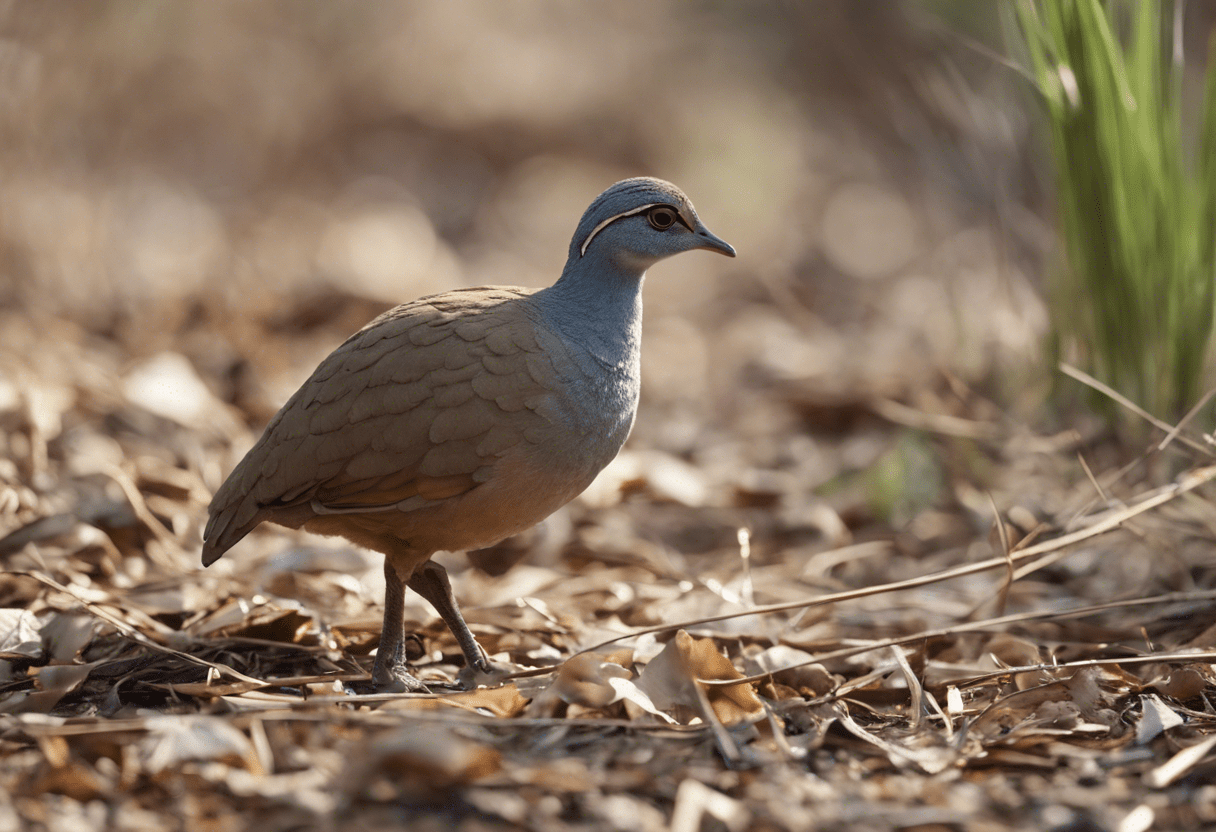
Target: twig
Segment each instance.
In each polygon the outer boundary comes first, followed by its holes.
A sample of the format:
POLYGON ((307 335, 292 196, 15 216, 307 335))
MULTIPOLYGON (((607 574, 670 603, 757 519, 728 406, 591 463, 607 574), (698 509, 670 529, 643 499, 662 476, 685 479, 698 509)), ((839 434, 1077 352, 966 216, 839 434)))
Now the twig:
MULTIPOLYGON (((1062 372, 1105 395, 1167 434, 1167 436, 1172 433, 1184 444, 1207 457, 1211 456, 1210 450, 1200 443, 1176 431, 1174 426, 1157 418, 1109 386, 1086 373, 1068 364, 1061 362, 1059 368, 1062 372)), ((1164 443, 1159 447, 1164 447, 1164 443)))
POLYGON ((993 511, 1002 551, 1007 564, 1007 568, 998 594, 995 612, 1003 615, 1007 608, 1007 603, 1010 590, 1015 579, 1015 569, 1012 554, 1012 549, 1008 532, 992 494, 988 492, 988 497, 993 511))
POLYGON ((183 660, 191 663, 209 668, 242 682, 260 687, 272 686, 278 683, 253 678, 225 664, 209 661, 179 650, 163 645, 148 637, 99 605, 83 597, 72 589, 59 583, 48 576, 36 572, 21 571, 7 573, 30 577, 51 588, 69 595, 84 606, 90 613, 115 627, 120 633, 145 647, 183 660))
MULTIPOLYGON (((184 559, 186 555, 184 550, 170 531, 153 515, 136 484, 122 468, 113 464, 107 464, 102 467, 102 472, 116 483, 123 492, 135 515, 152 533, 162 545, 184 559)), ((153 547, 148 549, 148 554, 159 566, 175 571, 179 570, 182 563, 167 559, 153 547)))
POLYGON ((924 688, 914 671, 903 650, 893 645, 890 649, 904 676, 909 692, 910 698, 909 709, 910 723, 909 727, 912 732, 918 731, 920 727, 924 709, 924 688))
MULTIPOLYGON (((1112 530, 1132 518, 1159 506, 1216 478, 1216 465, 1190 470, 1171 485, 1162 487, 1129 508, 1110 513, 1087 528, 1011 553, 1009 557, 994 558, 900 581, 823 595, 813 599, 763 606, 750 610, 652 626, 625 633, 578 651, 575 655, 597 651, 626 639, 677 629, 688 629, 706 624, 749 616, 804 609, 924 586, 1007 566, 1010 559, 1017 563, 1057 551, 1112 530)), ((555 671, 558 665, 511 674, 508 678, 520 678, 546 674, 555 671)))
POLYGON ((952 685, 958 687, 969 686, 998 678, 1025 673, 1046 672, 1057 672, 1061 670, 1076 669, 1106 665, 1121 665, 1178 662, 1211 662, 1216 660, 1216 650, 1187 652, 1179 651, 1132 656, 1079 660, 1062 663, 1044 663, 1015 667, 1005 667, 1000 670, 969 677, 944 681, 943 684, 952 685))
POLYGON ((1216 736, 1210 736, 1195 744, 1183 749, 1173 756, 1170 760, 1145 774, 1144 779, 1147 785, 1155 789, 1163 789, 1185 774, 1200 762, 1216 745, 1216 736))
MULTIPOLYGON (((765 671, 757 675, 731 680, 698 680, 701 684, 722 686, 762 681, 782 672, 837 659, 845 658, 876 650, 959 634, 1006 628, 1010 625, 1039 620, 1064 619, 1082 617, 1115 609, 1192 601, 1216 601, 1216 589, 1193 592, 1171 593, 1152 597, 1109 602, 1066 610, 1036 611, 1006 615, 1000 617, 920 631, 913 634, 870 642, 815 655, 806 661, 765 671)), ((995 675, 1022 671, 1004 669, 995 675)))
POLYGON ((1195 404, 1167 434, 1157 446, 1158 451, 1163 450, 1172 440, 1178 436, 1184 426, 1196 416, 1200 411, 1212 398, 1216 393, 1216 388, 1212 388, 1195 404))
POLYGON ((1093 473, 1090 467, 1087 463, 1082 453, 1078 452, 1077 457, 1082 469, 1100 497, 1104 504, 1108 504, 1111 502, 1105 491, 1093 473))
POLYGON ((923 431, 961 438, 983 440, 999 439, 1007 433, 998 423, 969 420, 945 414, 933 414, 914 409, 891 399, 880 398, 873 401, 871 407, 875 413, 893 423, 923 431))

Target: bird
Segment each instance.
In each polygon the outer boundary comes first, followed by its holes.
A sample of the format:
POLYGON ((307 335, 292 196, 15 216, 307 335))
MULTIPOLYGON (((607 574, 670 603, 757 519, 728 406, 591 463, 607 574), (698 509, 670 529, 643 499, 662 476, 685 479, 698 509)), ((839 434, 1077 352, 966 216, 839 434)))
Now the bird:
POLYGON ((698 249, 735 257, 735 248, 707 229, 683 192, 673 184, 648 176, 617 181, 594 199, 577 224, 560 277, 545 289, 498 286, 461 288, 417 299, 384 312, 335 349, 281 408, 213 496, 203 536, 202 563, 208 567, 262 522, 341 538, 384 555, 385 597, 382 629, 370 679, 374 691, 427 691, 410 672, 404 657, 404 593, 407 586, 431 604, 457 640, 473 680, 491 678, 495 670, 461 614, 444 567, 430 558, 437 552, 485 548, 538 523, 581 493, 618 453, 632 429, 639 399, 643 280, 648 268, 667 257, 698 249))

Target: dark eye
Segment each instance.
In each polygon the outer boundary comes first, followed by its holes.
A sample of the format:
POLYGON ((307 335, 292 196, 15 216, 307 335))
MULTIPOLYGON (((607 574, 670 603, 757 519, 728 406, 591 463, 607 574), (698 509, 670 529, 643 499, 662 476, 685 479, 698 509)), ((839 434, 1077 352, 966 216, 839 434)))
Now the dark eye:
POLYGON ((647 215, 650 224, 657 230, 664 231, 671 227, 676 221, 677 218, 675 213, 672 209, 664 207, 657 207, 650 210, 647 215))

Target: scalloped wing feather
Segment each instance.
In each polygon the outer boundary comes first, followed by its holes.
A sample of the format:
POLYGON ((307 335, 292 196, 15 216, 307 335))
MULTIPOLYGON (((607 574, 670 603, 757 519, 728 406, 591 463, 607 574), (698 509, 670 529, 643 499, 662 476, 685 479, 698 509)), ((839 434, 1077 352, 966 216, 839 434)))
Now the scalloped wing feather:
POLYGON ((527 404, 547 395, 556 371, 538 348, 528 290, 508 286, 454 291, 404 304, 377 318, 335 350, 274 417, 261 438, 216 493, 210 507, 203 557, 209 565, 263 520, 299 527, 314 515, 313 501, 328 509, 377 508, 415 498, 439 500, 464 494, 486 480, 490 469, 503 454, 544 435, 547 419, 527 404))

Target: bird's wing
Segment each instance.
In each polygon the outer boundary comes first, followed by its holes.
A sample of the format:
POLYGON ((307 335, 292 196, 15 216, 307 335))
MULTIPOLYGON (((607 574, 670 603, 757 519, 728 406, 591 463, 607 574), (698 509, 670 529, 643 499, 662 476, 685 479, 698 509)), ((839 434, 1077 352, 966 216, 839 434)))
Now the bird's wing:
POLYGON ((544 418, 536 413, 556 381, 554 368, 538 344, 527 290, 507 286, 452 291, 398 306, 371 322, 332 353, 274 417, 260 439, 214 495, 205 534, 204 563, 209 564, 261 522, 288 508, 310 506, 318 513, 353 513, 377 510, 409 500, 436 500, 463 494, 485 480, 497 458, 541 428, 544 418))

